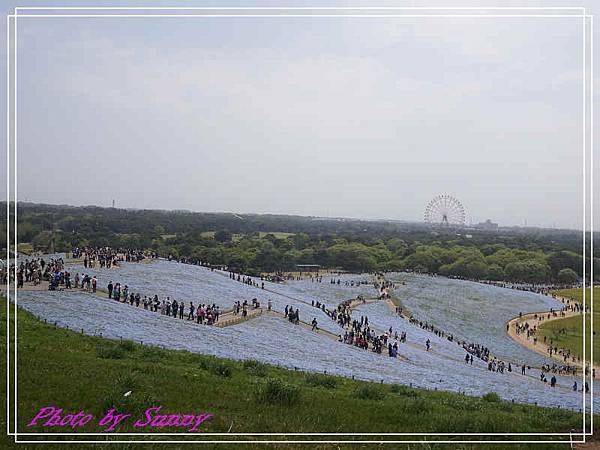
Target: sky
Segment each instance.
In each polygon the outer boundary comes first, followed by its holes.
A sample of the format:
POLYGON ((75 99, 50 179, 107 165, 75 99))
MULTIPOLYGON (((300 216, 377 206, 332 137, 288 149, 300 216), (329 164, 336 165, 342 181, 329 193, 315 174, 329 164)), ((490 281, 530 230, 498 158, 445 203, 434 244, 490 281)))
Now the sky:
MULTIPOLYGON (((110 206, 113 198, 117 207, 289 214, 421 221, 427 202, 440 193, 452 194, 461 201, 472 224, 488 219, 501 224, 573 228, 582 227, 582 120, 582 18, 343 18, 339 17, 215 18, 112 18, 20 18, 18 24, 18 200, 47 203, 110 206)), ((244 2, 261 7, 269 2, 244 2)), ((4 51, 1 73, 6 71, 4 51)))

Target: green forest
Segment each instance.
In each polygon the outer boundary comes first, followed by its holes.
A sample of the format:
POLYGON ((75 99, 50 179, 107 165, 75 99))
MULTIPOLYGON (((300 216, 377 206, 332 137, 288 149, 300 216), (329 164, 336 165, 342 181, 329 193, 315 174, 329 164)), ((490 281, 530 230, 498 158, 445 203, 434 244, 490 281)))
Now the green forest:
MULTIPOLYGON (((411 270, 463 278, 513 281, 536 283, 574 283, 582 274, 582 233, 577 231, 527 228, 502 228, 497 231, 469 229, 430 228, 423 224, 392 221, 375 221, 275 215, 212 213, 197 213, 184 211, 134 210, 93 207, 77 207, 18 203, 17 241, 38 252, 68 252, 75 246, 107 246, 151 250, 162 256, 215 265, 223 265, 249 274, 295 270, 297 264, 316 264, 326 268, 355 272, 411 270)), ((0 246, 6 248, 6 202, 0 209, 4 215, 0 232, 0 246)), ((594 258, 595 279, 600 273, 599 259, 594 258)))

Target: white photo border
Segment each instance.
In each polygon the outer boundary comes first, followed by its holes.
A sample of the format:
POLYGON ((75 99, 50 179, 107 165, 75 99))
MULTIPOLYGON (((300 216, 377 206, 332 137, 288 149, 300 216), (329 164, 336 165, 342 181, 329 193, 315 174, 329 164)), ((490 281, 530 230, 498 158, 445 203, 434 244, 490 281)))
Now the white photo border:
MULTIPOLYGON (((50 17, 51 18, 117 17, 117 18, 150 18, 198 17, 346 17, 393 18, 450 17, 450 18, 473 17, 478 18, 506 17, 504 18, 535 17, 583 18, 583 382, 585 387, 586 369, 586 173, 587 110, 590 110, 589 144, 590 147, 590 316, 593 331, 593 15, 588 15, 584 7, 15 7, 13 13, 7 15, 7 267, 10 267, 10 149, 11 149, 11 117, 13 122, 14 151, 14 250, 17 251, 17 18, 50 17), (399 11, 399 10, 414 10, 414 11, 572 11, 580 14, 155 14, 130 13, 127 14, 37 14, 32 11, 399 11), (587 46, 589 20, 589 105, 585 105, 588 93, 587 46), (11 66, 10 55, 13 49, 13 87, 12 108, 11 108, 11 66), (11 20, 14 34, 11 47, 11 20)), ((593 379, 590 372, 590 431, 586 431, 586 393, 583 391, 583 431, 577 433, 21 433, 17 431, 17 308, 18 308, 16 281, 14 283, 14 375, 10 374, 10 302, 7 295, 7 435, 14 436, 16 443, 173 443, 173 444, 212 443, 239 443, 239 444, 264 443, 344 444, 343 443, 586 443, 586 437, 593 434, 593 379), (111 436, 569 436, 569 440, 113 440, 111 436), (19 440, 19 436, 106 436, 109 440, 19 440), (10 430, 11 379, 14 376, 14 431, 10 430), (581 440, 574 440, 573 437, 581 436, 581 440)), ((593 332, 590 333, 590 365, 593 366, 593 332)), ((7 294, 10 294, 10 280, 7 281, 7 294)), ((15 281, 17 265, 15 264, 15 281)))

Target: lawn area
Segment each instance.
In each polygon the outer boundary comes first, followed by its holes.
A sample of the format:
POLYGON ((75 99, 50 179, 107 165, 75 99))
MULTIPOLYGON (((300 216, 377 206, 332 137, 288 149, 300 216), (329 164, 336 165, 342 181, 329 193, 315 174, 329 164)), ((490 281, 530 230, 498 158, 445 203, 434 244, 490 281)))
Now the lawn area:
MULTIPOLYGON (((18 311, 19 348, 18 355, 18 422, 20 431, 39 432, 49 430, 39 426, 25 427, 42 407, 53 405, 73 413, 82 410, 95 416, 88 425, 74 430, 80 432, 103 431, 96 423, 111 407, 133 415, 117 432, 154 432, 188 431, 173 427, 165 429, 132 428, 133 421, 143 418, 146 408, 162 405, 162 414, 197 414, 208 412, 215 414, 198 432, 398 432, 567 432, 581 426, 581 415, 575 412, 502 402, 494 393, 478 398, 451 393, 421 390, 399 385, 388 385, 288 370, 252 361, 240 362, 215 358, 182 351, 165 350, 128 341, 119 342, 84 335, 45 324, 26 312, 18 311)), ((6 355, 6 300, 0 301, 2 328, 0 341, 2 354, 6 355)), ((482 448, 500 448, 492 445, 457 445, 453 449, 482 448)), ((0 448, 18 448, 5 435, 0 442, 0 448)), ((102 445, 107 449, 133 448, 129 444, 102 445)), ((278 444, 270 447, 291 449, 298 446, 278 444)), ((332 444, 318 444, 310 448, 333 448, 332 444)), ((71 428, 55 427, 51 431, 70 432, 71 428)), ((6 409, 2 408, 2 427, 6 426, 6 409)), ((450 448, 442 445, 425 444, 425 448, 450 448)), ((241 448, 230 444, 221 444, 217 448, 241 448)), ((6 397, 6 383, 0 383, 0 390, 6 397)), ((510 448, 541 448, 524 444, 510 448)), ((156 444, 153 448, 168 448, 168 444, 156 444)), ((334 448, 360 448, 349 444, 334 448)), ((559 444, 543 448, 569 448, 559 444)), ((2 364, 2 377, 6 374, 6 364, 2 364)), ((243 447, 266 448, 263 444, 243 447)), ((55 450, 57 445, 40 445, 55 450)), ((409 448, 396 445, 389 448, 409 448)), ((215 435, 211 439, 224 439, 215 435)))
MULTIPOLYGON (((258 231, 259 238, 263 238, 269 234, 273 235, 278 239, 285 239, 289 237, 294 235, 296 233, 278 232, 270 232, 258 231)), ((214 238, 215 231, 205 231, 200 233, 202 237, 214 238)), ((241 234, 232 234, 232 241, 236 242, 240 240, 245 235, 241 234)))
POLYGON ((30 255, 33 253, 34 249, 32 243, 18 243, 17 248, 19 253, 21 253, 26 255, 30 255))
POLYGON ((259 233, 259 237, 262 238, 270 234, 277 238, 278 239, 285 239, 291 236, 295 235, 295 233, 281 232, 266 232, 260 231, 259 233))
MULTIPOLYGON (((561 319, 543 324, 540 328, 539 334, 552 340, 555 346, 568 348, 576 355, 581 357, 583 354, 583 316, 578 316, 561 319)), ((578 302, 583 302, 583 288, 577 289, 570 289, 555 291, 556 294, 566 298, 570 298, 578 302)), ((600 302, 594 310, 593 315, 594 336, 598 336, 600 332, 600 302)), ((593 358, 595 364, 600 364, 600 341, 594 338, 593 345, 593 358)), ((588 339, 591 331, 591 321, 592 315, 588 314, 586 318, 586 335, 588 339)), ((600 301, 600 287, 594 287, 594 299, 600 301)), ((586 292, 586 305, 590 305, 591 290, 587 287, 586 292)), ((585 349, 589 360, 591 353, 589 349, 589 339, 585 349)))
MULTIPOLYGON (((574 288, 572 289, 566 289, 554 291, 554 293, 560 296, 572 299, 579 302, 583 302, 583 288, 574 288)), ((591 290, 588 286, 586 289, 586 305, 590 305, 591 290)), ((594 299, 600 301, 600 287, 594 287, 594 299)), ((599 307, 596 309, 600 309, 600 305, 599 307)))

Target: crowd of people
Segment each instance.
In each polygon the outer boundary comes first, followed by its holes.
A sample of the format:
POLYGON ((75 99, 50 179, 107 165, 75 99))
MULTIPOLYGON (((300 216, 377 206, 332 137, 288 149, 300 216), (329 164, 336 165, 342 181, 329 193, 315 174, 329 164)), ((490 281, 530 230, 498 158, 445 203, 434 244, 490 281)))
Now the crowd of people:
MULTIPOLYGON (((394 331, 391 327, 384 333, 376 331, 370 324, 367 316, 361 316, 360 320, 352 317, 353 302, 366 302, 360 295, 354 300, 346 300, 329 310, 323 302, 313 300, 310 305, 322 311, 345 330, 338 337, 338 341, 380 354, 385 353, 390 357, 398 357, 399 346, 407 341, 406 331, 394 331)), ((110 282, 107 287, 108 297, 116 301, 171 317, 209 325, 217 324, 222 311, 216 304, 199 303, 195 305, 191 302, 172 300, 168 297, 160 300, 158 295, 149 296, 131 292, 127 285, 110 282)), ((95 293, 97 289, 97 277, 76 273, 73 278, 62 258, 53 258, 47 263, 41 258, 33 258, 20 262, 16 270, 17 286, 22 287, 24 282, 38 283, 43 279, 49 280, 50 290, 63 286, 67 289, 80 288, 95 293)), ((73 258, 83 259, 84 268, 110 268, 121 261, 138 262, 148 257, 157 257, 137 250, 117 249, 106 247, 73 248, 72 254, 73 258)), ((480 344, 455 341, 466 351, 465 363, 472 365, 474 357, 486 362, 489 371, 504 373, 513 371, 512 364, 491 356, 489 348, 480 344)), ((575 358, 568 350, 555 346, 544 338, 550 356, 560 354, 564 359, 565 365, 546 365, 541 368, 540 381, 548 382, 546 374, 551 375, 550 386, 556 385, 556 375, 575 375, 578 369, 567 364, 569 358, 575 358)), ((454 343, 455 337, 427 322, 413 317, 407 317, 409 323, 454 343)), ((261 308, 260 300, 255 299, 233 302, 232 314, 247 317, 249 309, 261 308)), ((390 290, 397 285, 379 275, 372 284, 377 290, 379 299, 391 298, 390 290)), ((266 276, 260 276, 261 284, 251 277, 229 271, 229 279, 252 286, 265 289, 264 281, 272 281, 266 276)), ((523 333, 537 342, 537 325, 527 323, 516 323, 515 330, 518 335, 523 333)), ((547 312, 547 318, 563 315, 565 310, 578 312, 583 309, 580 303, 566 300, 564 310, 547 312)), ((284 317, 295 325, 300 323, 300 309, 287 305, 284 310, 284 317)), ((361 286, 367 282, 331 277, 330 283, 350 287, 361 286)), ((545 288, 519 285, 503 286, 515 289, 546 293, 545 288)), ((323 276, 310 274, 310 282, 323 283, 323 276)), ((318 322, 315 316, 310 323, 313 331, 318 330, 318 322)), ((424 344, 426 351, 432 350, 431 340, 427 339, 424 344)), ((5 269, 0 275, 4 281, 10 275, 9 270, 5 269)), ((521 375, 532 367, 521 364, 521 375)), ((545 315, 534 316, 534 321, 540 321, 545 315)), ((396 312, 403 317, 402 308, 397 306, 396 312)), ((273 308, 270 300, 267 309, 273 308)))
POLYGON ((62 258, 52 258, 47 262, 42 258, 23 259, 15 268, 14 262, 8 269, 4 268, 1 275, 3 284, 7 283, 9 276, 12 282, 16 280, 17 288, 23 288, 25 282, 31 283, 35 286, 39 285, 42 280, 46 280, 55 285, 60 282, 64 282, 65 276, 68 280, 68 273, 64 268, 64 262, 62 258))
MULTIPOLYGON (((288 281, 296 281, 309 280, 315 283, 323 283, 323 274, 316 272, 301 272, 277 272, 273 274, 261 274, 260 277, 261 281, 267 281, 276 283, 280 283, 288 281)), ((367 280, 341 280, 343 279, 335 276, 338 275, 342 275, 342 272, 330 272, 327 274, 331 276, 329 282, 330 284, 343 285, 347 287, 357 287, 363 285, 368 285, 372 283, 367 280)))
POLYGON ((477 282, 503 288, 536 293, 544 295, 556 296, 551 292, 553 291, 575 287, 571 284, 546 284, 524 283, 519 283, 499 281, 481 280, 476 280, 477 282))
POLYGON ((351 329, 345 332, 343 337, 339 335, 339 341, 352 345, 366 350, 370 348, 373 352, 381 354, 385 348, 388 352, 388 356, 393 357, 398 357, 398 341, 397 339, 392 342, 391 337, 386 333, 380 334, 366 325, 367 321, 364 321, 362 325, 358 320, 353 321, 351 329))
MULTIPOLYGON (((541 314, 535 313, 531 319, 532 323, 528 320, 520 322, 516 321, 513 323, 515 335, 519 336, 524 335, 527 341, 532 341, 534 346, 538 346, 539 340, 537 334, 539 330, 538 325, 547 320, 565 317, 568 310, 579 311, 577 307, 578 303, 572 302, 568 306, 566 305, 560 310, 551 309, 550 312, 541 314)), ((577 368, 568 364, 570 362, 572 363, 581 362, 581 357, 571 353, 571 349, 564 347, 559 347, 555 345, 553 339, 548 339, 547 335, 543 335, 542 340, 547 352, 550 357, 561 358, 564 364, 556 369, 561 373, 576 374, 577 368)), ((559 334, 567 330, 557 330, 559 334)), ((509 325, 507 325, 507 331, 509 331, 509 325)), ((521 312, 519 318, 523 317, 521 312)))
POLYGON ((123 261, 130 262, 140 262, 147 257, 156 258, 159 256, 154 252, 147 252, 138 249, 116 248, 107 247, 74 247, 71 252, 73 259, 82 259, 85 268, 93 268, 97 266, 101 268, 109 268, 112 266, 117 266, 119 262, 123 261))
MULTIPOLYGON (((238 300, 234 302, 232 310, 233 315, 240 315, 244 318, 248 316, 249 309, 257 309, 261 308, 261 302, 257 298, 253 298, 250 303, 246 299, 242 302, 238 300)), ((272 308, 272 303, 270 299, 268 302, 268 310, 270 311, 272 308)))
MULTIPOLYGON (((237 281, 250 286, 259 287, 262 289, 266 288, 265 287, 264 281, 261 281, 260 286, 252 277, 230 271, 229 274, 229 278, 235 281, 237 281)), ((263 280, 262 276, 260 280, 263 280)))
POLYGON ((214 304, 198 304, 196 307, 191 300, 187 306, 183 300, 179 302, 175 299, 171 300, 169 296, 161 300, 158 295, 151 296, 143 295, 130 291, 127 285, 122 285, 118 282, 114 283, 111 280, 107 286, 108 296, 112 300, 127 304, 166 316, 176 318, 183 320, 194 321, 199 324, 213 325, 217 323, 221 314, 219 306, 214 304))
MULTIPOLYGON (((485 345, 456 340, 457 344, 461 346, 466 351, 465 360, 466 364, 472 365, 474 356, 487 363, 487 367, 489 371, 500 373, 511 373, 513 369, 512 363, 503 361, 491 355, 489 348, 485 345)), ((554 365, 546 365, 541 367, 540 380, 547 381, 546 373, 550 373, 564 375, 574 375, 578 372, 576 367, 567 365, 554 365)), ((451 334, 447 333, 427 322, 419 320, 412 316, 407 319, 410 323, 434 334, 439 337, 444 338, 451 342, 455 341, 455 337, 451 334)), ((523 324, 515 324, 518 333, 528 333, 528 336, 535 334, 535 327, 531 327, 527 322, 523 324)), ((520 364, 521 374, 526 375, 528 370, 531 370, 531 366, 524 364, 520 364)), ((553 315, 561 314, 559 312, 552 310, 548 314, 548 318, 553 315)), ((429 351, 429 344, 427 348, 429 351)))

